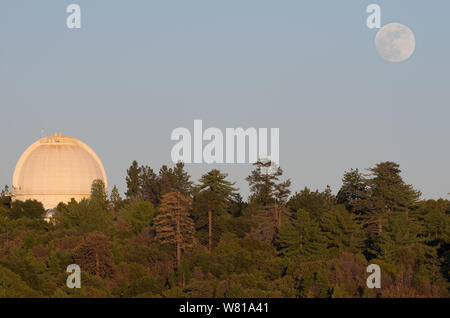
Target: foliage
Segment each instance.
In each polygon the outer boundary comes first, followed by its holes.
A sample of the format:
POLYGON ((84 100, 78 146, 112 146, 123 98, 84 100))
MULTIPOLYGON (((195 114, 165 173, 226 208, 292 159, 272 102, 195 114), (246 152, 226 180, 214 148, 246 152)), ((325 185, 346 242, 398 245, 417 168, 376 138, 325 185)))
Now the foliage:
POLYGON ((192 200, 177 192, 170 192, 163 196, 160 208, 160 214, 156 216, 155 221, 156 235, 155 239, 162 244, 166 244, 175 245, 177 252, 177 267, 179 267, 181 263, 181 252, 186 249, 192 247, 193 236, 194 232, 194 225, 192 220, 188 213, 192 200))
POLYGON ((365 175, 356 170, 345 173, 342 186, 335 196, 329 187, 322 191, 305 188, 289 197, 289 181, 280 181, 282 170, 278 167, 269 172, 268 161, 259 161, 248 179, 251 193, 248 200, 243 200, 226 174, 215 169, 204 174, 195 186, 181 163, 171 168, 164 166, 155 173, 152 168, 133 162, 127 173, 127 191, 123 200, 115 186, 108 199, 103 183, 95 181, 90 199, 58 204, 54 223, 46 223, 43 218, 45 212, 41 203, 35 201, 13 202, 4 193, 0 211, 0 297, 308 297, 450 297, 450 200, 420 200, 418 191, 403 181, 399 166, 392 162, 379 163, 365 175), (67 266, 74 263, 81 265, 82 289, 66 288, 67 266), (379 264, 382 272, 382 289, 369 289, 366 285, 368 264, 379 264))

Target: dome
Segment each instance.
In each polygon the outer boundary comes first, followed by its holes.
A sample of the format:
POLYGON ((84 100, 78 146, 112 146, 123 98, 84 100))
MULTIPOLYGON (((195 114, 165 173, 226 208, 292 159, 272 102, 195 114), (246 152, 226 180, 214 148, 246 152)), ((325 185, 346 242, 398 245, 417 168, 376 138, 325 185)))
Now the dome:
POLYGON ((37 141, 33 144, 23 153, 18 162, 15 169, 12 182, 13 200, 37 200, 43 203, 45 209, 53 209, 61 202, 67 203, 73 198, 78 201, 82 199, 90 196, 92 182, 97 179, 103 180, 107 187, 107 180, 104 168, 99 158, 91 148, 77 139, 55 134, 55 136, 45 137, 37 141))

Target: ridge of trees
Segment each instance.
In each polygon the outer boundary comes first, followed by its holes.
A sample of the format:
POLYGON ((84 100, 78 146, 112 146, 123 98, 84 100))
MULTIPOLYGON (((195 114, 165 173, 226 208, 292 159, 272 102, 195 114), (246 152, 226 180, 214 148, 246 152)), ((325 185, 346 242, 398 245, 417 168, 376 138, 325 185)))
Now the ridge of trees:
POLYGON ((450 200, 422 200, 419 192, 403 180, 399 164, 392 162, 382 162, 362 173, 356 168, 344 173, 340 190, 334 195, 329 186, 322 191, 306 188, 291 194, 291 180, 284 178, 282 169, 267 161, 257 161, 248 178, 250 197, 244 201, 226 174, 214 169, 204 174, 195 185, 181 162, 172 167, 162 166, 156 174, 150 166, 141 166, 134 160, 126 173, 127 190, 123 199, 115 185, 108 196, 103 181, 94 180, 90 199, 58 204, 54 219, 48 223, 42 219, 46 212, 39 201, 11 202, 7 190, 2 191, 0 210, 0 297, 450 297, 450 200), (81 265, 83 281, 81 289, 68 289, 65 285, 67 265, 74 263, 81 265), (368 289, 365 283, 368 275, 365 270, 369 263, 376 263, 382 268, 382 289, 368 289))

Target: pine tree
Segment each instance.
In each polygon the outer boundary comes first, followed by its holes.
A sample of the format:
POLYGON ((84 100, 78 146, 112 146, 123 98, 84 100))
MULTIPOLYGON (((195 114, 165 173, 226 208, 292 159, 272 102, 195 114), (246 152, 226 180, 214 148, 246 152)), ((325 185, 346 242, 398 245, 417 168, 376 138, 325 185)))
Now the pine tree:
POLYGON ((322 215, 333 208, 335 204, 336 200, 335 196, 332 193, 331 189, 328 185, 325 190, 321 191, 317 190, 313 192, 309 188, 305 187, 302 191, 296 193, 288 200, 287 206, 290 210, 295 212, 299 209, 303 209, 309 212, 311 217, 317 221, 319 221, 322 215))
POLYGON ((159 181, 158 177, 154 172, 152 168, 148 166, 143 166, 139 169, 141 169, 139 178, 140 180, 142 198, 147 201, 151 202, 152 204, 157 205, 160 203, 160 199, 161 190, 159 181))
POLYGON ((15 201, 12 205, 11 209, 8 212, 8 218, 13 219, 18 219, 22 217, 26 217, 30 218, 39 219, 43 218, 45 214, 45 210, 43 204, 36 200, 28 200, 24 202, 22 201, 15 201))
POLYGON ((276 240, 276 245, 277 245, 281 255, 288 256, 296 256, 300 255, 310 260, 319 259, 326 253, 327 245, 326 239, 322 234, 320 228, 319 223, 310 217, 310 213, 300 208, 295 214, 292 222, 283 224, 276 240))
POLYGON ((142 169, 138 164, 136 160, 135 159, 129 169, 127 169, 126 183, 127 185, 127 191, 125 194, 127 198, 140 198, 142 194, 141 181, 141 175, 142 169))
POLYGON ((286 199, 290 192, 289 188, 291 183, 289 179, 283 182, 278 182, 284 171, 280 167, 276 167, 272 161, 268 160, 260 160, 253 164, 257 167, 246 179, 249 182, 251 194, 250 200, 261 204, 266 205, 276 202, 278 200, 286 199))
POLYGON ((190 196, 192 193, 192 188, 193 184, 190 180, 190 176, 184 169, 184 163, 178 162, 174 168, 169 168, 165 165, 162 166, 160 170, 158 175, 160 186, 161 191, 161 195, 171 192, 178 192, 185 196, 190 196))
POLYGON ((199 181, 200 181, 199 190, 207 190, 219 194, 222 198, 224 202, 230 198, 238 189, 233 187, 235 183, 233 183, 227 180, 228 174, 222 173, 217 169, 213 169, 207 173, 202 176, 199 181))
MULTIPOLYGON (((217 218, 225 212, 230 201, 237 190, 233 186, 234 184, 225 179, 229 175, 221 173, 218 169, 214 169, 203 175, 200 179, 200 184, 197 188, 197 193, 194 199, 194 204, 193 215, 198 230, 200 230, 207 226, 208 230, 208 248, 210 253, 212 251, 213 241, 213 223, 217 225, 217 218)), ((218 235, 216 235, 216 242, 217 240, 218 235)))
POLYGON ((268 212, 262 210, 269 210, 269 214, 272 214, 277 231, 280 228, 283 217, 287 210, 285 209, 286 201, 290 193, 289 189, 291 182, 289 179, 283 182, 279 182, 280 177, 283 175, 283 171, 280 167, 276 167, 272 161, 268 160, 259 160, 254 164, 256 167, 246 179, 249 182, 251 194, 250 199, 251 202, 263 205, 264 209, 256 210, 264 213, 268 212))
POLYGON ((372 173, 364 181, 366 186, 364 190, 357 193, 362 199, 355 203, 354 208, 362 212, 361 220, 362 220, 365 228, 369 233, 378 234, 382 233, 384 220, 389 214, 396 213, 404 213, 408 218, 408 213, 416 204, 421 194, 412 187, 404 182, 400 175, 399 165, 393 162, 383 162, 378 164, 373 168, 367 169, 372 173))
POLYGON ((184 196, 182 194, 175 192, 171 192, 164 195, 162 198, 160 209, 160 214, 155 217, 154 224, 156 231, 156 240, 163 244, 175 245, 176 249, 177 269, 181 264, 181 252, 192 246, 193 241, 194 227, 193 221, 188 213, 191 207, 192 199, 184 196))
POLYGON ((344 205, 337 205, 322 215, 320 221, 320 228, 327 242, 327 250, 333 251, 337 254, 341 254, 344 252, 348 252, 357 253, 363 242, 364 237, 359 224, 355 221, 355 216, 347 211, 344 205))
POLYGON ((184 170, 184 163, 182 162, 178 162, 173 169, 173 178, 174 182, 173 187, 173 191, 178 192, 185 196, 190 196, 192 192, 193 183, 190 179, 190 175, 184 170))
POLYGON ((110 248, 111 246, 111 241, 109 237, 101 233, 89 233, 78 246, 75 250, 73 256, 75 264, 77 264, 84 270, 91 274, 104 278, 112 277, 114 264, 113 256, 110 248))
POLYGON ((357 205, 359 201, 363 199, 362 195, 366 190, 366 184, 363 176, 358 169, 351 169, 350 171, 345 173, 341 183, 343 183, 337 195, 336 200, 338 204, 344 204, 349 211, 353 213, 358 214, 362 211, 355 210, 355 205, 357 205))
POLYGON ((116 211, 121 207, 122 203, 122 199, 119 193, 118 189, 115 184, 113 188, 111 191, 110 197, 110 201, 112 205, 114 210, 116 211))
POLYGON ((436 201, 432 200, 427 201, 422 203, 417 214, 420 214, 421 220, 420 218, 419 222, 423 223, 423 232, 422 232, 429 242, 450 242, 450 214, 447 210, 447 204, 449 203, 441 199, 436 201))
POLYGON ((105 184, 102 180, 98 179, 93 181, 91 188, 91 195, 90 199, 92 203, 96 204, 101 208, 104 210, 107 210, 109 205, 107 197, 106 189, 105 188, 105 184))
POLYGON ((160 195, 163 196, 168 193, 173 192, 174 192, 173 185, 174 182, 173 177, 172 169, 169 169, 167 165, 163 165, 160 169, 158 174, 158 178, 160 190, 160 195))

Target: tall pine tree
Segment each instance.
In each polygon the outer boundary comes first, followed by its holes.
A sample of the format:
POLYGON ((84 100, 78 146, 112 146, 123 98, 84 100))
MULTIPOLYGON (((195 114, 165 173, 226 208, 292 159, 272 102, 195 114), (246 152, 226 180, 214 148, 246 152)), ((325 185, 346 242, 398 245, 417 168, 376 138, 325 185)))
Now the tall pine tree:
POLYGON ((127 187, 127 191, 125 194, 127 198, 141 198, 141 171, 142 171, 141 167, 139 167, 138 163, 135 159, 127 171, 126 181, 127 187))
POLYGON ((391 162, 383 162, 378 164, 373 168, 368 169, 371 173, 364 179, 365 189, 356 193, 361 199, 355 203, 354 208, 362 212, 361 218, 365 228, 370 233, 379 234, 383 232, 383 224, 385 219, 389 214, 398 213, 404 213, 408 218, 408 213, 416 204, 421 194, 410 185, 406 184, 400 175, 401 171, 398 164, 391 162))
POLYGON ((175 245, 176 251, 177 268, 179 268, 181 264, 182 251, 192 246, 194 230, 194 224, 188 212, 191 208, 192 199, 176 192, 171 192, 164 195, 162 198, 160 209, 160 214, 157 215, 154 220, 154 224, 156 231, 156 240, 163 244, 175 245))
MULTIPOLYGON (((263 207, 255 210, 258 213, 256 222, 258 226, 265 222, 273 222, 275 229, 275 233, 281 227, 283 216, 287 216, 288 212, 286 208, 286 201, 290 193, 290 188, 291 183, 290 179, 281 182, 279 179, 283 175, 283 171, 280 167, 275 165, 271 160, 259 160, 254 164, 256 167, 246 179, 250 186, 251 195, 249 201, 263 207)), ((261 232, 261 229, 256 228, 256 232, 261 232)))
MULTIPOLYGON (((234 193, 238 190, 232 186, 235 184, 226 180, 228 174, 222 174, 218 169, 213 169, 201 177, 199 186, 197 188, 197 193, 194 199, 194 207, 193 214, 198 231, 206 227, 208 228, 208 249, 211 253, 213 245, 213 224, 217 225, 218 223, 217 218, 226 212, 228 206, 233 197, 234 193)), ((218 242, 218 231, 216 231, 215 241, 218 242)))

